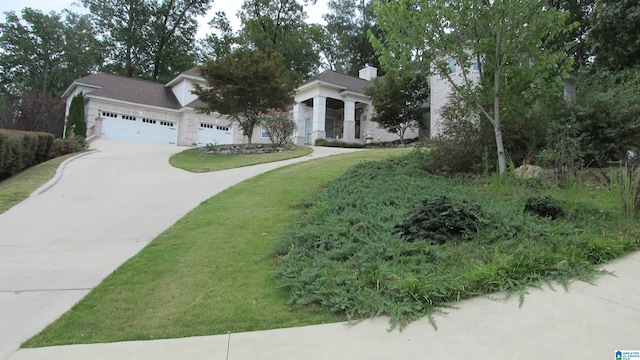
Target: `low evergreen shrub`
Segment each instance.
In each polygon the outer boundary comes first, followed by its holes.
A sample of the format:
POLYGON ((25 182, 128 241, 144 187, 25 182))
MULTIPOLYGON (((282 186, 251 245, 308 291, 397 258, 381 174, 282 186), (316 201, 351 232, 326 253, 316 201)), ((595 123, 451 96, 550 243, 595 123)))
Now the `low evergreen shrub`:
POLYGON ((316 139, 314 146, 336 147, 345 148, 362 148, 365 146, 362 144, 356 143, 352 143, 338 140, 316 139))
POLYGON ((588 188, 580 193, 590 201, 575 199, 572 217, 558 217, 560 209, 552 199, 531 201, 532 207, 558 219, 552 222, 522 211, 531 194, 525 182, 512 184, 498 195, 480 178, 444 178, 428 174, 422 164, 431 157, 426 151, 414 151, 405 156, 384 161, 364 163, 354 167, 318 191, 314 197, 299 204, 300 212, 295 222, 277 241, 274 248, 280 285, 290 291, 290 304, 319 304, 353 319, 386 315, 392 317, 392 325, 402 325, 411 320, 431 315, 441 307, 468 297, 499 292, 523 294, 528 287, 551 281, 558 281, 566 285, 570 279, 591 279, 596 273, 595 266, 639 248, 637 227, 615 228, 617 223, 610 218, 614 204, 606 187, 596 191, 588 188), (581 210, 581 204, 589 204, 589 209, 581 210), (597 197, 605 200, 596 203, 597 197))
POLYGON ((532 196, 527 198, 524 209, 527 212, 544 218, 548 218, 554 220, 561 218, 564 214, 561 203, 557 200, 548 196, 532 196))
POLYGON ((429 241, 434 244, 444 244, 447 240, 458 239, 464 235, 480 231, 480 229, 487 221, 479 204, 464 200, 456 200, 446 195, 439 195, 432 198, 425 199, 419 211, 401 224, 395 227, 405 239, 410 242, 421 240, 429 241))

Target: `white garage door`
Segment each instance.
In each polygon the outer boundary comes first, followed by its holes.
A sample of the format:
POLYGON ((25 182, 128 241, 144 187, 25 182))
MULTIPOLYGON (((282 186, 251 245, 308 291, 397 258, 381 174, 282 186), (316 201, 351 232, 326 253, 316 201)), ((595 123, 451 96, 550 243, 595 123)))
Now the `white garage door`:
POLYGON ((222 144, 233 144, 233 136, 232 129, 227 126, 223 126, 207 123, 200 123, 198 134, 198 146, 205 146, 209 144, 217 145, 222 144))
POLYGON ((174 122, 157 120, 126 115, 120 115, 103 111, 102 116, 103 121, 102 126, 102 137, 106 139, 130 141, 171 145, 176 145, 177 141, 177 127, 174 122))

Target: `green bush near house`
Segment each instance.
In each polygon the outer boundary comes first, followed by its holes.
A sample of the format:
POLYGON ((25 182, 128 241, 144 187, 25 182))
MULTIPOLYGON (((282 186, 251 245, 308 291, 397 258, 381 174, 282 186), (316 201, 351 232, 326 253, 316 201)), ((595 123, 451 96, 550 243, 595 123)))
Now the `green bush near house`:
POLYGON ((315 146, 335 147, 346 148, 363 148, 364 146, 363 144, 346 142, 338 140, 317 139, 314 143, 315 146))
POLYGON ((69 108, 68 121, 66 133, 68 137, 71 134, 75 135, 79 137, 86 138, 86 127, 85 116, 84 101, 84 97, 82 91, 73 97, 69 108))
POLYGON ((50 157, 53 158, 72 153, 81 151, 86 150, 87 146, 87 142, 83 136, 73 136, 62 139, 62 138, 55 139, 51 147, 50 157))

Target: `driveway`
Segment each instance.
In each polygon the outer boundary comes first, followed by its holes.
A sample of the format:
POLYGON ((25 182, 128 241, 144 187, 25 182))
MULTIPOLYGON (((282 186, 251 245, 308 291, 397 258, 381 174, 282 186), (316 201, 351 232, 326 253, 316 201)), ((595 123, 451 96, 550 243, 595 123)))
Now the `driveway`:
POLYGON ((56 183, 44 191, 32 196, 0 216, 0 359, 6 359, 16 351, 22 342, 33 336, 69 309, 108 275, 162 232, 203 201, 232 185, 266 171, 293 163, 353 150, 329 148, 316 148, 313 154, 301 158, 211 173, 195 174, 171 167, 168 163, 169 156, 184 149, 175 147, 97 140, 90 145, 95 151, 80 156, 67 163, 56 183))

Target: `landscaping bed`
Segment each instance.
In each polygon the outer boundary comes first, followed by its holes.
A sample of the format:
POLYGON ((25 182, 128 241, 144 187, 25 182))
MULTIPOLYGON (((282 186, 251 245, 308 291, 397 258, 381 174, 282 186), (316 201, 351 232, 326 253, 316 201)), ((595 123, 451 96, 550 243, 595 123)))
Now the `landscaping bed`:
POLYGON ((415 151, 409 156, 358 165, 301 204, 297 220, 278 241, 275 248, 280 284, 291 291, 290 304, 319 304, 337 313, 346 313, 350 319, 388 315, 401 326, 407 322, 433 313, 461 299, 498 292, 524 295, 528 287, 554 281, 566 286, 571 279, 592 280, 601 264, 639 248, 637 218, 624 220, 607 185, 577 182, 562 189, 509 176, 444 178, 429 174, 423 167, 426 152, 415 151))

